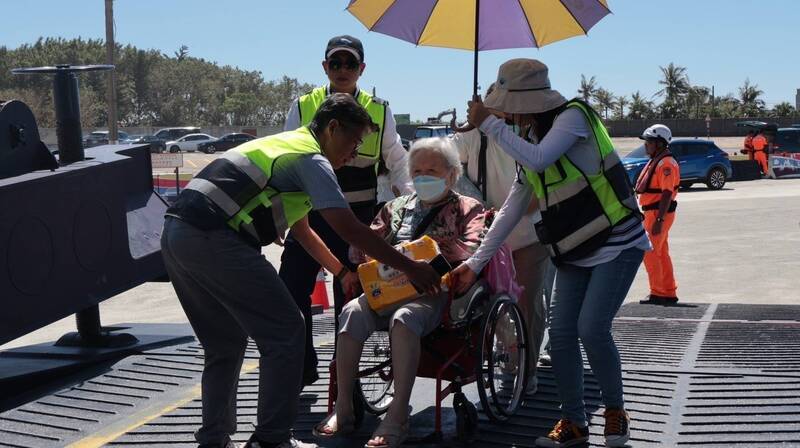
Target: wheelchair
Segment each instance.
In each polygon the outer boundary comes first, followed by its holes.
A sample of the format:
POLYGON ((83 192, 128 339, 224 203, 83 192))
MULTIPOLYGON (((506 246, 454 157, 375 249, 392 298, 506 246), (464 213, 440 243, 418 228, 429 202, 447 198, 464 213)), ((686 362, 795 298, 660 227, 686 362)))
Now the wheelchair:
MULTIPOLYGON (((505 294, 491 295, 486 281, 478 280, 465 295, 456 298, 450 297, 444 311, 441 325, 421 340, 421 354, 417 377, 436 379, 434 432, 426 436, 406 443, 439 443, 442 439, 442 401, 453 393, 453 406, 456 416, 456 436, 459 441, 470 443, 477 433, 478 413, 473 403, 467 399, 461 389, 466 385, 476 382, 482 410, 490 420, 496 422, 506 421, 517 412, 523 400, 528 376, 528 338, 521 312, 513 298, 505 294)), ((391 351, 388 331, 375 331, 364 344, 354 396, 354 407, 357 413, 363 411, 376 415, 384 414, 393 400, 393 379, 391 363, 391 351)), ((329 387, 328 413, 333 412, 337 392, 335 359, 330 365, 331 380, 329 387)))

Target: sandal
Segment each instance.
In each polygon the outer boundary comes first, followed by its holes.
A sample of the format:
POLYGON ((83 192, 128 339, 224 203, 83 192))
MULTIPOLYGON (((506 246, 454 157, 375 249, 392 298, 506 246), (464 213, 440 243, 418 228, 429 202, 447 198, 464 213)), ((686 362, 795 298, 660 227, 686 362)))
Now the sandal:
POLYGON ((323 438, 331 438, 337 436, 344 436, 353 434, 356 429, 356 423, 355 418, 341 422, 340 423, 335 411, 330 414, 321 422, 314 426, 311 433, 316 437, 323 438))
POLYGON ((370 441, 379 437, 383 438, 384 442, 381 444, 370 445, 368 441, 364 446, 364 448, 395 448, 401 446, 408 436, 409 428, 409 424, 407 420, 404 424, 395 424, 383 420, 371 437, 370 441))

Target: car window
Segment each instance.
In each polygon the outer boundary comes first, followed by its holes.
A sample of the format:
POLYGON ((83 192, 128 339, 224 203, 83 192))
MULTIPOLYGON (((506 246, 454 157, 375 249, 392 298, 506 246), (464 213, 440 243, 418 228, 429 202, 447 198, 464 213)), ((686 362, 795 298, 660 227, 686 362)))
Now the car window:
POLYGON ((709 149, 708 145, 702 144, 691 144, 689 145, 685 145, 685 151, 688 156, 702 156, 707 154, 709 149))
POLYGON ((779 131, 776 137, 774 142, 778 147, 779 150, 782 150, 794 152, 800 152, 800 131, 793 131, 779 131))
POLYGON ((643 144, 626 155, 625 157, 630 158, 643 158, 647 157, 646 150, 644 145, 643 144))
POLYGON ((680 144, 670 144, 670 152, 677 158, 688 155, 687 154, 687 152, 686 145, 680 144))

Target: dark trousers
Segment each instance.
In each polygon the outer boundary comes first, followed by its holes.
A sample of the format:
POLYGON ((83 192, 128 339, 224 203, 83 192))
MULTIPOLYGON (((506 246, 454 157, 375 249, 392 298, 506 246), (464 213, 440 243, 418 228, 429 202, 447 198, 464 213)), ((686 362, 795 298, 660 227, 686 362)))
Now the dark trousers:
MULTIPOLYGON (((310 296, 313 291, 317 275, 321 267, 303 248, 290 232, 285 242, 279 274, 305 318, 306 326, 306 334, 303 381, 306 385, 316 376, 318 360, 313 343, 311 304, 310 296)), ((313 211, 308 214, 310 227, 317 233, 335 256, 352 270, 356 267, 350 262, 348 257, 349 245, 338 236, 318 212, 313 211)), ((333 284, 335 321, 338 329, 338 319, 345 302, 345 297, 340 282, 335 279, 333 284)), ((368 225, 372 220, 375 214, 375 207, 371 204, 363 206, 357 206, 352 209, 357 218, 363 223, 368 225)))
POLYGON ((303 346, 304 324, 302 316, 275 270, 258 249, 248 245, 233 231, 226 229, 203 231, 177 219, 167 217, 161 242, 165 266, 180 302, 204 350, 204 367, 201 384, 202 396, 202 427, 194 434, 199 444, 224 444, 237 430, 237 386, 248 337, 253 339, 259 350, 259 379, 257 417, 255 434, 258 439, 269 442, 283 442, 291 437, 291 428, 295 421, 301 387, 300 375, 303 361, 300 352, 303 346))

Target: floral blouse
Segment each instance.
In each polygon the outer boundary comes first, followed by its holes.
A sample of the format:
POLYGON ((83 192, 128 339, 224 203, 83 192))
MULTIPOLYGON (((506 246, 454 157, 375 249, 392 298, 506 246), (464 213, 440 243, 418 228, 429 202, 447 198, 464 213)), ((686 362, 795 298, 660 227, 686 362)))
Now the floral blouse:
MULTIPOLYGON (((423 233, 436 241, 442 254, 450 264, 454 266, 467 259, 476 251, 485 235, 488 226, 485 209, 478 200, 452 192, 442 201, 447 202, 423 233)), ((372 229, 392 245, 411 240, 413 233, 432 207, 425 207, 415 194, 398 197, 385 204, 371 224, 372 229)))

